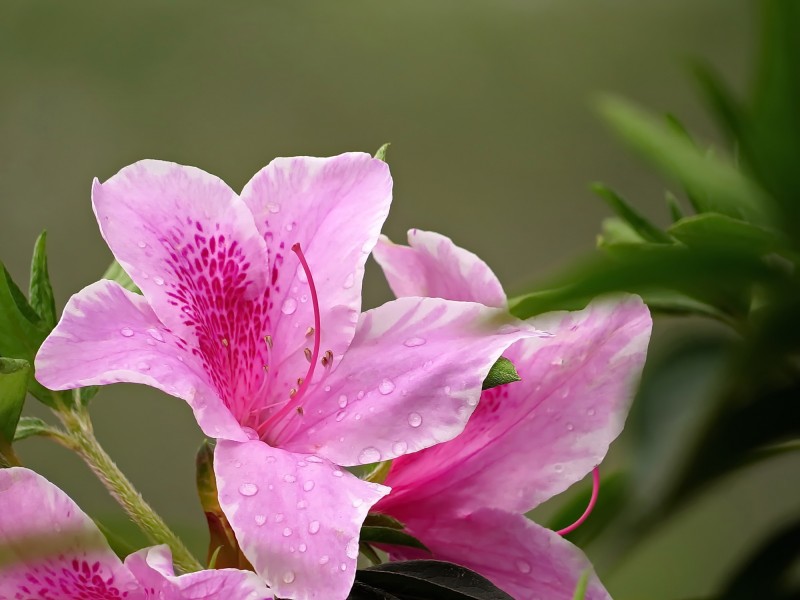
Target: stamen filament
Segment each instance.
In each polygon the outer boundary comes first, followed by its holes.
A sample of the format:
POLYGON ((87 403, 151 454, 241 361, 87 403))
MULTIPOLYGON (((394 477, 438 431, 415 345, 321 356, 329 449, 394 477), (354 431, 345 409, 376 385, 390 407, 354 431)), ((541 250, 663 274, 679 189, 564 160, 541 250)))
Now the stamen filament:
POLYGON ((600 483, 599 468, 595 467, 592 472, 592 493, 586 509, 582 515, 572 524, 556 532, 559 535, 564 536, 572 532, 585 522, 595 507, 599 494, 600 483))
POLYGON ((319 303, 315 285, 309 266, 301 249, 299 243, 296 243, 290 248, 297 256, 305 272, 313 305, 314 317, 314 345, 311 354, 309 368, 302 384, 295 395, 295 402, 299 401, 310 383, 319 357, 321 338, 320 340, 321 322, 319 303))

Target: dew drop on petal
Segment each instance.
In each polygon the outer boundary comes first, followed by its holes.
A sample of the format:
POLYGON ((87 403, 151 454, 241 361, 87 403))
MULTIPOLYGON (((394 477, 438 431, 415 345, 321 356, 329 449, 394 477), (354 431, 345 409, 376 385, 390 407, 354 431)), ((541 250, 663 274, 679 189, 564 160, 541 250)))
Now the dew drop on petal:
POLYGON ((405 346, 410 348, 424 345, 427 341, 423 338, 419 337, 413 337, 404 341, 403 343, 405 346))
POLYGON ((283 303, 281 307, 282 314, 291 315, 296 311, 297 307, 297 302, 294 298, 288 297, 283 303))
POLYGON ((567 423, 566 427, 568 431, 573 431, 574 429, 574 425, 571 423, 567 423))
POLYGON ((338 403, 338 404, 340 408, 345 408, 347 405, 347 396, 343 394, 339 396, 338 403))
POLYGON ((284 573, 283 577, 283 581, 288 584, 292 583, 295 579, 295 575, 293 571, 288 571, 284 573))
POLYGON ((275 214, 279 212, 280 210, 280 205, 275 203, 267 203, 266 207, 267 209, 270 213, 275 214))
POLYGON ((296 478, 294 475, 290 474, 285 474, 283 480, 288 483, 292 483, 296 482, 296 478))
POLYGON ((518 571, 524 574, 530 573, 531 567, 529 563, 523 560, 519 559, 515 563, 518 571))
POLYGON ((419 413, 413 412, 408 415, 408 422, 410 426, 415 428, 419 427, 422 423, 422 417, 419 413))
POLYGON ((398 456, 405 454, 408 448, 408 444, 403 441, 398 441, 393 444, 392 449, 393 453, 398 456))
POLYGON ((319 562, 320 565, 324 565, 328 563, 329 561, 329 557, 326 555, 324 555, 320 557, 319 562))
POLYGON ((347 568, 347 564, 343 562, 342 562, 339 567, 340 571, 345 572, 347 568))
POLYGON ((138 241, 137 243, 138 247, 143 249, 147 247, 147 246, 146 242, 142 241, 138 241))
POLYGON ((391 380, 387 379, 383 379, 383 381, 379 385, 378 389, 381 394, 386 395, 391 394, 395 388, 395 384, 391 380))
POLYGON ((335 419, 336 422, 340 422, 345 418, 346 414, 344 411, 339 411, 336 416, 335 419))
POLYGON ((351 503, 354 508, 358 508, 363 505, 363 499, 359 498, 354 498, 351 503))
POLYGON ((315 520, 309 523, 308 530, 311 535, 318 533, 320 529, 320 522, 315 520))
POLYGON ((334 470, 332 473, 334 477, 335 477, 339 478, 343 476, 343 471, 339 470, 334 470))
POLYGON ((288 527, 285 527, 282 533, 284 537, 288 537, 292 535, 292 529, 288 527))
POLYGON ((266 521, 266 516, 262 514, 256 514, 254 518, 255 521, 258 526, 263 526, 266 521))
POLYGON ((345 279, 343 287, 346 289, 349 289, 353 287, 354 283, 355 277, 354 273, 349 273, 345 279))
POLYGON ((300 510, 307 508, 308 504, 308 502, 304 500, 299 500, 297 503, 296 508, 300 510))
POLYGON ((154 328, 151 328, 147 330, 147 332, 152 338, 160 342, 164 342, 164 338, 160 331, 154 328))
POLYGON ((596 413, 595 409, 591 408, 587 410, 587 415, 592 416, 594 416, 596 413))
POLYGON ((128 327, 124 327, 120 330, 120 334, 125 337, 131 337, 135 334, 134 333, 132 329, 128 327))
POLYGON ((276 513, 274 516, 274 521, 277 523, 279 523, 283 521, 285 517, 284 517, 283 513, 276 513))
POLYGON ((138 363, 137 364, 137 369, 141 371, 147 371, 150 369, 150 365, 148 363, 144 362, 140 362, 138 363))
POLYGON ((562 464, 558 463, 553 466, 554 471, 559 472, 559 473, 564 471, 564 467, 562 464))
POLYGON ((313 456, 308 456, 306 460, 311 463, 321 463, 324 461, 320 458, 312 455, 313 456))
POLYGON ((256 495, 258 492, 258 486, 253 483, 244 483, 239 486, 239 493, 243 496, 250 497, 256 495))
POLYGON ((301 543, 298 547, 299 552, 304 553, 307 551, 307 545, 303 543, 301 543))
POLYGON ((358 457, 359 463, 364 464, 374 463, 379 461, 381 457, 380 451, 374 447, 365 447, 361 452, 358 457))
POLYGON ((313 489, 315 485, 314 481, 311 480, 307 480, 303 485, 303 487, 304 491, 308 492, 312 490, 314 490, 313 489))
POLYGON ((353 559, 357 559, 359 552, 359 542, 358 538, 352 538, 347 544, 346 549, 346 553, 349 558, 353 559))
POLYGON ((161 286, 164 284, 164 280, 162 277, 158 276, 154 276, 153 279, 154 283, 159 286, 161 286))
POLYGON ((266 458, 266 462, 270 464, 276 462, 276 458, 273 456, 269 456, 266 458))

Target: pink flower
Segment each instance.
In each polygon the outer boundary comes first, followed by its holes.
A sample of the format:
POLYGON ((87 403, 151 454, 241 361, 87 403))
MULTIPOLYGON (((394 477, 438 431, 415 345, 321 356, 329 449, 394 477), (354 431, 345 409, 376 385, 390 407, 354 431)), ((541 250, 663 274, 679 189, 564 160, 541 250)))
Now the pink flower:
MULTIPOLYGON (((452 441, 394 461, 385 483, 393 488, 391 494, 377 503, 374 510, 397 518, 432 551, 433 557, 461 564, 482 574, 517 599, 571 600, 578 579, 591 565, 581 551, 555 533, 528 520, 523 514, 582 479, 602 460, 611 441, 620 433, 643 365, 651 329, 649 312, 638 297, 628 296, 620 299, 595 301, 582 311, 545 314, 532 320, 534 326, 554 334, 551 338, 530 338, 515 343, 504 355, 514 363, 523 381, 486 390, 464 432, 452 441)), ((507 301, 499 281, 483 261, 439 234, 414 230, 409 233, 409 247, 395 245, 383 237, 374 252, 397 296, 414 295, 476 301, 501 308, 507 301)), ((604 600, 610 597, 593 574, 586 600, 604 600)), ((390 550, 394 558, 423 557, 417 551, 395 547, 390 550)))
POLYGON ((97 526, 64 492, 41 476, 25 468, 16 467, 0 470, 0 557, 0 600, 71 600, 79 598, 90 598, 98 600, 144 600, 150 598, 160 598, 164 600, 263 600, 271 598, 269 591, 255 574, 234 569, 209 570, 178 576, 174 574, 170 551, 165 545, 141 550, 127 557, 124 563, 113 552, 97 526))
POLYGON ((140 297, 107 280, 90 285, 71 299, 57 328, 44 343, 36 361, 38 381, 54 390, 123 381, 148 384, 188 401, 204 433, 218 439, 214 459, 220 502, 243 552, 278 597, 345 599, 353 583, 360 527, 370 507, 388 492, 387 487, 365 482, 338 467, 392 459, 453 438, 462 431, 479 398, 481 384, 491 365, 510 344, 536 333, 498 308, 427 298, 403 298, 362 314, 359 309, 364 265, 388 213, 392 182, 386 164, 357 152, 330 158, 278 158, 254 176, 239 197, 223 181, 198 169, 157 161, 143 161, 128 167, 104 183, 94 182, 92 200, 101 230, 114 255, 144 293, 140 297))

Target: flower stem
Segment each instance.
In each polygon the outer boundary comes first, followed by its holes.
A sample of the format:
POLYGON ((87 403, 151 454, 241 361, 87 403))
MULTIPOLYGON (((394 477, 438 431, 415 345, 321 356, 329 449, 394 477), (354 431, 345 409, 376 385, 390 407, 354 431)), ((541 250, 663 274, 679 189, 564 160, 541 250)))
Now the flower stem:
POLYGON ((202 566, 173 531, 144 499, 101 446, 94 434, 91 421, 85 409, 78 405, 73 407, 55 411, 69 432, 67 435, 70 447, 84 460, 130 517, 145 534, 151 542, 158 544, 167 544, 171 549, 175 566, 183 572, 190 572, 202 570, 202 566))

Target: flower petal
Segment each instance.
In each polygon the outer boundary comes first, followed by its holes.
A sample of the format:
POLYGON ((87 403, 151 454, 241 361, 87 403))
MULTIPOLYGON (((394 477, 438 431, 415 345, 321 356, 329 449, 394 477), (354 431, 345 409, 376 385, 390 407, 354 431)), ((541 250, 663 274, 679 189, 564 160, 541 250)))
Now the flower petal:
MULTIPOLYGON (((612 600, 598 579, 590 563, 581 550, 552 531, 540 526, 521 515, 494 509, 483 509, 460 518, 436 517, 434 512, 429 519, 407 523, 412 533, 431 550, 433 558, 453 562, 474 570, 518 600, 571 600, 577 585, 584 572, 591 573, 585 600, 612 600)), ((393 546, 390 550, 393 559, 421 558, 418 553, 393 546)))
POLYGON ((141 550, 127 557, 124 564, 133 574, 141 586, 148 590, 153 598, 157 597, 164 600, 271 600, 272 596, 261 580, 255 573, 233 569, 206 570, 175 577, 171 553, 167 546, 162 545, 141 550))
POLYGON ((273 287, 269 313, 273 346, 270 367, 271 387, 285 394, 308 369, 303 348, 312 346, 313 340, 304 334, 314 324, 313 306, 307 278, 297 258, 289 249, 298 242, 309 265, 319 298, 321 325, 321 351, 331 350, 337 362, 352 340, 361 304, 361 290, 365 263, 376 242, 391 202, 392 181, 387 164, 362 153, 350 153, 329 158, 296 157, 276 159, 254 176, 242 191, 242 198, 253 213, 258 229, 274 257, 270 279, 273 287))
POLYGON ((271 447, 259 440, 242 443, 221 441, 216 446, 214 466, 219 492, 220 505, 228 518, 244 554, 277 596, 299 600, 313 599, 342 600, 346 598, 354 581, 360 529, 370 507, 389 491, 386 487, 362 481, 332 464, 315 456, 298 454, 271 447))
POLYGON ((103 184, 94 183, 92 196, 94 206, 103 235, 117 259, 141 289, 155 313, 168 329, 200 358, 219 395, 243 424, 247 420, 252 401, 264 384, 265 346, 263 336, 270 324, 265 322, 271 290, 268 285, 269 259, 265 243, 255 226, 252 215, 242 200, 219 179, 198 169, 160 161, 142 161, 124 169, 103 184))
POLYGON ((110 548, 107 542, 92 520, 60 489, 39 475, 25 468, 16 467, 0 470, 0 577, 0 598, 45 597, 39 590, 51 588, 56 580, 63 598, 86 597, 87 592, 97 598, 127 597, 136 600, 144 597, 130 592, 139 589, 134 579, 110 548))
POLYGON ((91 385, 101 385, 119 382, 140 383, 154 387, 185 400, 190 404, 201 427, 208 436, 243 440, 247 437, 207 380, 201 361, 182 340, 163 325, 143 297, 125 290, 116 283, 104 280, 88 286, 69 300, 59 323, 43 344, 36 358, 36 378, 50 389, 68 389, 91 385))
POLYGON ((282 447, 297 452, 316 453, 342 465, 366 464, 394 458, 453 438, 462 431, 480 396, 482 383, 492 365, 507 347, 520 339, 541 333, 501 311, 474 303, 454 302, 433 298, 402 298, 362 314, 355 338, 342 363, 307 396, 302 414, 293 414, 279 441, 282 447))
POLYGON ((454 244, 450 238, 434 232, 413 229, 408 232, 409 247, 394 244, 386 237, 382 235, 374 251, 374 258, 382 268, 391 288, 397 297, 412 296, 437 297, 451 300, 470 301, 496 307, 506 307, 506 297, 501 284, 487 264, 474 254, 454 244))
POLYGON ((581 479, 604 458, 609 445, 621 431, 643 366, 652 323, 648 310, 638 297, 630 296, 621 301, 599 300, 580 312, 552 313, 533 320, 533 324, 554 334, 553 338, 522 340, 503 354, 514 363, 523 380, 484 392, 479 405, 463 434, 453 441, 396 461, 386 481, 394 490, 379 508, 392 514, 410 512, 424 497, 441 504, 443 510, 464 513, 488 506, 516 512, 525 512, 581 479))

